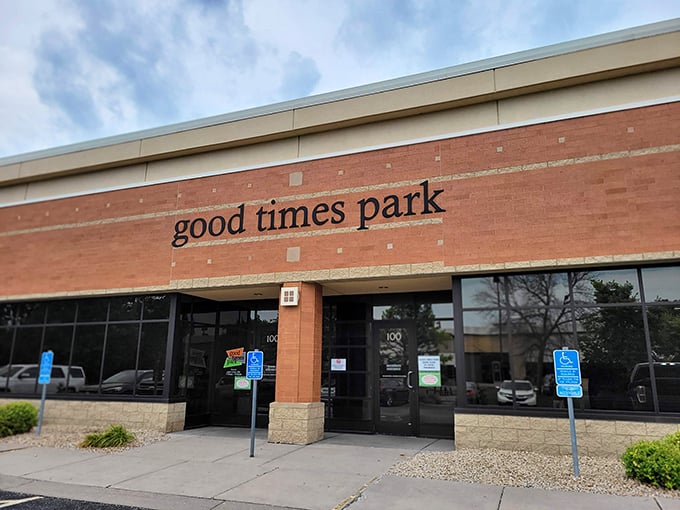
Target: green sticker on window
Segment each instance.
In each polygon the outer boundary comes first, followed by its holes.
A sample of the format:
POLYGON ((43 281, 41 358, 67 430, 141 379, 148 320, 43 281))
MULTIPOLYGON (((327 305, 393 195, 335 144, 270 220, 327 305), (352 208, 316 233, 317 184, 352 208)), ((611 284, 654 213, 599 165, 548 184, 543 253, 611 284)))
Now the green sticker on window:
POLYGON ((239 376, 235 376, 234 381, 234 390, 250 390, 251 388, 251 380, 246 378, 247 377, 239 376))
POLYGON ((244 365, 243 364, 243 358, 226 358, 224 363, 223 368, 227 368, 244 365))
POLYGON ((441 376, 440 372, 419 372, 419 387, 441 387, 441 376))

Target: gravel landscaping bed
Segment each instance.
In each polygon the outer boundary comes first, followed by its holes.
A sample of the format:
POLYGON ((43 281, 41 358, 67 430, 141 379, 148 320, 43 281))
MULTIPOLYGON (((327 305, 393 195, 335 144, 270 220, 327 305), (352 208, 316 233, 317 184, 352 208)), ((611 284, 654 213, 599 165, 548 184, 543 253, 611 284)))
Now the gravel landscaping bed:
MULTIPOLYGON (((35 429, 28 433, 0 438, 0 444, 4 449, 32 447, 80 448, 80 444, 88 433, 104 432, 106 428, 42 425, 40 437, 36 435, 35 429)), ((109 448, 97 448, 96 451, 114 452, 142 446, 167 439, 167 435, 161 432, 142 430, 137 431, 129 429, 127 430, 135 435, 135 440, 125 447, 109 448)))
POLYGON ((680 498, 680 491, 658 489, 625 477, 625 471, 621 461, 614 457, 595 457, 579 456, 580 478, 573 477, 573 461, 571 455, 561 456, 554 456, 522 451, 507 451, 491 449, 459 449, 451 452, 442 452, 420 453, 393 466, 388 473, 394 475, 506 486, 539 488, 549 490, 559 490, 633 496, 680 498))

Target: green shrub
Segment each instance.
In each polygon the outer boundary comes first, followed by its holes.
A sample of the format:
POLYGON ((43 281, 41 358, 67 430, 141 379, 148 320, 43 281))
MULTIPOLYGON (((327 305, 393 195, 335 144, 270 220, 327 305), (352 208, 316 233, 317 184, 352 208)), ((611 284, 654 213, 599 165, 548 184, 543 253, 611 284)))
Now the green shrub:
POLYGON ((14 434, 14 433, 10 425, 9 419, 0 415, 0 438, 2 437, 6 437, 14 434))
POLYGON ((14 402, 0 406, 0 435, 2 435, 2 430, 9 429, 12 433, 4 435, 20 434, 28 432, 38 423, 38 411, 32 404, 25 402, 14 402))
POLYGON ((680 489, 680 431, 656 441, 640 441, 627 448, 621 459, 624 464, 627 476, 657 487, 669 489, 680 489))
POLYGON ((134 440, 135 436, 127 431, 123 425, 112 425, 104 433, 98 433, 88 434, 85 439, 81 442, 81 447, 94 447, 98 448, 115 447, 125 446, 134 440))

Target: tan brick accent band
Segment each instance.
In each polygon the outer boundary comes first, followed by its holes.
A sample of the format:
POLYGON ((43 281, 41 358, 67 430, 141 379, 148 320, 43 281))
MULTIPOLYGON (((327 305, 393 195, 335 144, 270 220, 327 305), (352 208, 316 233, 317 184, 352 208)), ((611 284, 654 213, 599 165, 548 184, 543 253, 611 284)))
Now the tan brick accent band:
MULTIPOLYGON (((56 400, 48 399, 45 404, 43 420, 44 424, 64 426, 83 426, 97 428, 105 428, 111 425, 122 425, 133 430, 153 430, 163 432, 173 432, 183 430, 186 407, 185 403, 114 402, 98 401, 56 400)), ((22 399, 39 408, 40 400, 22 399)), ((0 405, 20 400, 0 399, 0 405)))
MULTIPOLYGON (((571 455, 570 427, 568 418, 548 418, 475 414, 455 414, 455 444, 457 448, 494 448, 502 450, 519 450, 558 455, 571 455)), ((615 420, 575 419, 578 453, 593 456, 620 456, 628 446, 640 440, 655 440, 680 430, 680 423, 662 423, 615 420)))
POLYGON ((303 403, 271 402, 269 412, 268 442, 278 443, 297 444, 303 445, 312 443, 323 439, 324 431, 324 402, 303 403))

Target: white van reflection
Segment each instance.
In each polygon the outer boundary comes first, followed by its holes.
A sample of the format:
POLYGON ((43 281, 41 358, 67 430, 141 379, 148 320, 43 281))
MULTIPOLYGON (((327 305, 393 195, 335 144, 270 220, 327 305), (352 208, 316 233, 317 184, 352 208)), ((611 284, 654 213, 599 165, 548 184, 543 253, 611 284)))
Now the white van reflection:
MULTIPOLYGON (((37 380, 39 375, 40 367, 36 364, 13 364, 0 367, 0 391, 16 393, 33 393, 36 389, 37 380)), ((47 385, 46 391, 49 393, 80 391, 85 384, 85 375, 82 367, 78 366, 73 366, 69 367, 61 365, 53 365, 51 373, 50 381, 47 385)))

